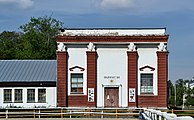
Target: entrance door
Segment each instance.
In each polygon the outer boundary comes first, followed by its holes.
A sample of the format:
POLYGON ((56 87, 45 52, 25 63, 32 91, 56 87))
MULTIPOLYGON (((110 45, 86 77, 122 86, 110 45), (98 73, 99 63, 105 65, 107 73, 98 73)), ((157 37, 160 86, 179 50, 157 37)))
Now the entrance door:
POLYGON ((104 90, 104 106, 107 107, 119 107, 119 88, 117 87, 105 87, 104 90))

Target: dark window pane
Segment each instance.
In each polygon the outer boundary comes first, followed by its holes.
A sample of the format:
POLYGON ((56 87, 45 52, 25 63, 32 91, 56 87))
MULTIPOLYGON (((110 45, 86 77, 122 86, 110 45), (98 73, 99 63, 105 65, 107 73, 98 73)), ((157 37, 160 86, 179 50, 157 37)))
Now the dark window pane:
POLYGON ((42 102, 43 103, 44 102, 45 104, 46 100, 46 89, 38 89, 38 102, 42 102))
POLYGON ((15 89, 15 102, 22 102, 22 93, 23 95, 22 91, 24 90, 20 89, 15 89))
POLYGON ((35 102, 35 89, 27 89, 27 102, 35 102))
POLYGON ((140 89, 141 93, 153 93, 153 74, 141 74, 141 88, 140 89))
POLYGON ((71 76, 71 92, 74 93, 83 93, 83 74, 81 73, 72 73, 71 76))
POLYGON ((4 102, 12 102, 12 89, 4 89, 4 102))

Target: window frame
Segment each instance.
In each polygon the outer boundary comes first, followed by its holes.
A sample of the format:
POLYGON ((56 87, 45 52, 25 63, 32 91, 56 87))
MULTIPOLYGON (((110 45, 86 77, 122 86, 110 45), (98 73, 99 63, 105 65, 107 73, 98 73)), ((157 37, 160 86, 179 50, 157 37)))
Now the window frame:
POLYGON ((152 73, 141 73, 140 76, 140 94, 152 94, 153 96, 154 92, 154 74, 152 73), (141 75, 149 75, 153 76, 149 78, 150 77, 145 78, 147 77, 143 78, 142 79, 143 76, 141 75), (146 81, 148 82, 144 82, 145 83, 148 85, 141 85, 144 83, 142 82, 145 81, 146 81), (148 81, 146 80, 150 80, 152 81, 148 81), (144 86, 144 88, 142 87, 144 86))
POLYGON ((27 89, 27 103, 35 103, 35 89, 27 89), (32 91, 31 90, 32 90, 32 91), (32 92, 33 91, 33 92, 32 92))
POLYGON ((4 89, 3 92, 3 102, 6 103, 12 103, 12 89, 4 89), (9 94, 6 94, 7 95, 11 98, 8 98, 11 100, 5 100, 5 94, 6 92, 4 91, 9 90, 10 90, 9 94))
POLYGON ((23 101, 23 89, 14 89, 14 102, 17 103, 22 103, 23 101))
POLYGON ((46 103, 47 99, 46 101, 46 88, 39 88, 38 91, 38 103, 46 103), (39 91, 44 90, 44 94, 42 91, 42 93, 39 91))
POLYGON ((84 92, 84 74, 82 73, 70 73, 70 93, 73 94, 83 94, 84 92), (80 76, 79 75, 83 77, 76 77, 78 78, 75 77, 73 78, 76 78, 77 79, 76 82, 72 82, 73 80, 72 79, 73 77, 72 77, 73 75, 77 76, 76 75, 80 76), (76 91, 72 91, 72 88, 75 88, 76 91), (71 86, 74 84, 76 87, 71 86), (79 78, 81 78, 81 82, 79 82, 80 79, 79 78))

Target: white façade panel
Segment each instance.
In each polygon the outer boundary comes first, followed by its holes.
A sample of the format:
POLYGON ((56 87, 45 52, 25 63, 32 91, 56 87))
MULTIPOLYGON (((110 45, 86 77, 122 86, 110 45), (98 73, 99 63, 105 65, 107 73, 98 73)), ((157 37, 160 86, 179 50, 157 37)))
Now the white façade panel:
POLYGON ((68 52, 68 95, 72 94, 69 92, 71 92, 70 88, 71 90, 70 85, 71 87, 70 82, 71 84, 70 79, 71 73, 83 73, 83 92, 85 96, 87 93, 87 71, 86 73, 87 69, 87 65, 86 65, 87 60, 86 57, 87 59, 86 52, 87 48, 79 48, 79 46, 75 46, 72 48, 68 48, 67 52, 68 52), (74 71, 70 71, 69 68, 76 67, 74 66, 78 66, 85 69, 84 71, 78 70, 80 69, 75 69, 74 71))
POLYGON ((119 107, 127 107, 128 105, 128 98, 127 93, 128 95, 127 82, 127 49, 123 48, 98 48, 97 51, 98 56, 97 63, 97 106, 100 107, 104 107, 104 88, 107 87, 119 87, 119 107))
POLYGON ((140 95, 140 74, 143 73, 153 73, 153 89, 154 95, 157 95, 157 82, 158 84, 157 79, 157 55, 156 51, 157 53, 157 48, 139 48, 137 49, 138 53, 138 95, 140 95), (155 69, 156 70, 151 70, 147 68, 142 71, 141 72, 139 68, 141 68, 145 66, 149 66, 155 69))

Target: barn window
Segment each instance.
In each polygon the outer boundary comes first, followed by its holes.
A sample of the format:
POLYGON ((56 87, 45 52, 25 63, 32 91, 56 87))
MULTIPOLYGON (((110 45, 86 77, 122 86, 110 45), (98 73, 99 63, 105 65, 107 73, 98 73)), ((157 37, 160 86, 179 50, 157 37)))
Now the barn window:
POLYGON ((71 75, 71 93, 83 93, 83 73, 75 73, 77 74, 73 73, 71 75))
POLYGON ((147 74, 143 73, 145 74, 141 74, 141 89, 140 87, 141 91, 140 89, 141 93, 153 93, 153 74, 147 74))
POLYGON ((4 89, 4 102, 12 102, 12 89, 4 89))
POLYGON ((22 102, 22 91, 24 90, 20 89, 15 89, 15 102, 22 102))
POLYGON ((27 89, 27 102, 30 103, 35 102, 35 89, 27 89))
POLYGON ((46 89, 38 89, 38 102, 45 103, 46 101, 46 89))

